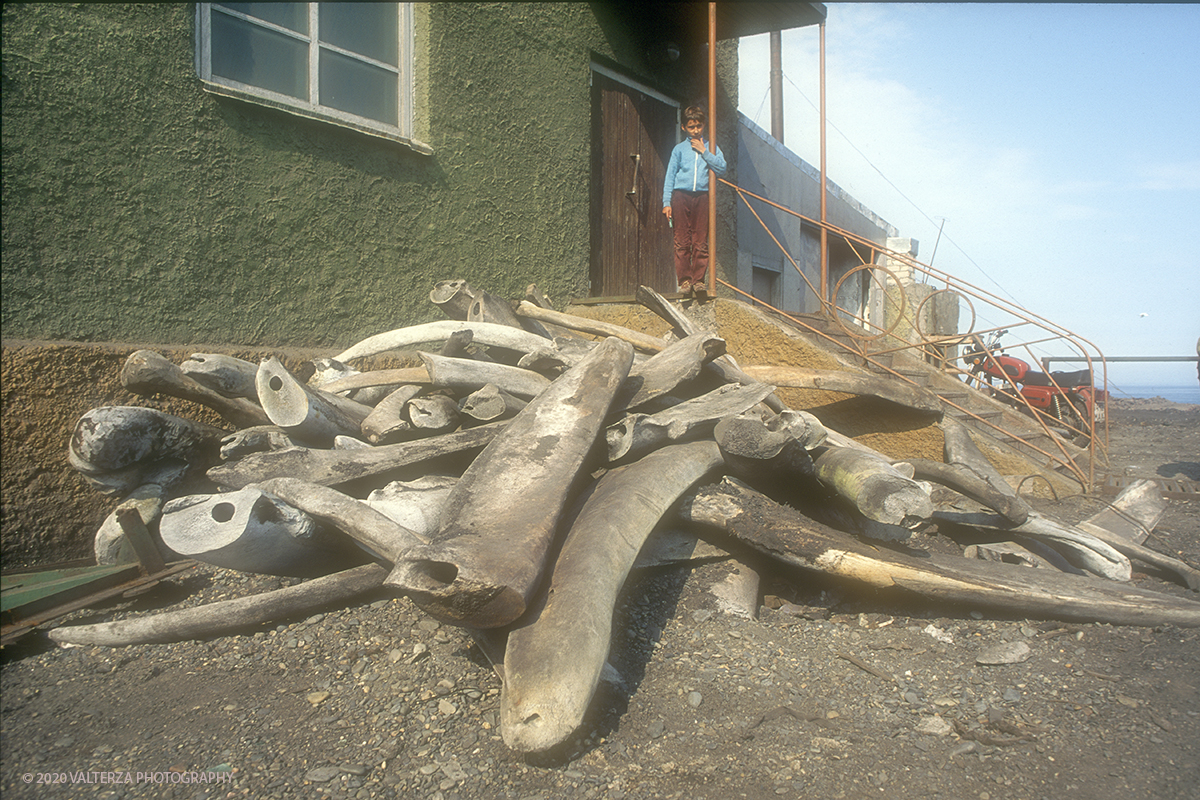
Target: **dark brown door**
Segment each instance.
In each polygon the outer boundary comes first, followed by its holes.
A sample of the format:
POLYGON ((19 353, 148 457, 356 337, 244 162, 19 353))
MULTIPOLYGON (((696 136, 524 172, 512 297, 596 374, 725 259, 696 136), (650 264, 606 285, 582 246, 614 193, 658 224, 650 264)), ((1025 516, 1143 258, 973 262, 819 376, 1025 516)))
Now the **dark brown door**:
POLYGON ((677 112, 674 106, 599 73, 593 73, 593 142, 591 237, 591 292, 593 296, 631 296, 639 285, 647 285, 662 293, 676 291, 670 229, 662 213, 661 197, 666 164, 676 140, 677 112))

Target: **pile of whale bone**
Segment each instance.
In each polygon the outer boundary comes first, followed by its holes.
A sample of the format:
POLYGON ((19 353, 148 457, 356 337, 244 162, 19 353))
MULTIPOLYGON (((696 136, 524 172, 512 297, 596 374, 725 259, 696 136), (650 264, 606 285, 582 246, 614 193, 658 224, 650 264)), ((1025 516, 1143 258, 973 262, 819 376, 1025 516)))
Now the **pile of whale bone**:
MULTIPOLYGON (((54 629, 49 635, 60 644, 126 645, 212 636, 344 600, 383 586, 407 596, 428 615, 474 632, 503 678, 501 720, 504 742, 523 752, 543 751, 563 741, 580 725, 605 666, 616 597, 642 546, 662 525, 681 526, 727 548, 877 587, 895 586, 938 600, 1054 618, 1142 625, 1200 625, 1200 602, 1132 587, 1130 558, 1142 560, 1200 591, 1200 572, 1141 544, 1166 507, 1152 484, 1137 484, 1091 520, 1072 525, 1032 510, 989 464, 960 425, 945 417, 946 462, 896 462, 825 427, 810 413, 785 407, 771 385, 758 382, 724 353, 724 341, 699 327, 676 305, 643 286, 637 299, 669 321, 674 331, 664 339, 553 311, 534 286, 517 308, 462 281, 442 281, 429 296, 451 319, 394 330, 366 339, 333 358, 316 360, 305 384, 272 357, 257 365, 227 356, 196 354, 180 367, 145 349, 128 357, 121 382, 133 392, 183 397, 207 405, 238 429, 234 433, 144 407, 104 407, 83 414, 70 441, 70 462, 99 490, 124 498, 117 510, 135 508, 167 558, 182 556, 240 571, 305 577, 311 580, 257 596, 107 623, 54 629), (930 525, 966 544, 963 558, 895 550, 862 539, 901 539, 930 525), (361 358, 420 347, 421 367, 359 372, 347 365, 361 358), (217 492, 176 497, 181 481, 203 471, 217 492)), ((95 537, 97 560, 106 564, 132 557, 116 511, 95 537)), ((748 583, 751 610, 757 610, 757 578, 748 583)), ((876 396, 900 396, 877 381, 876 396)))

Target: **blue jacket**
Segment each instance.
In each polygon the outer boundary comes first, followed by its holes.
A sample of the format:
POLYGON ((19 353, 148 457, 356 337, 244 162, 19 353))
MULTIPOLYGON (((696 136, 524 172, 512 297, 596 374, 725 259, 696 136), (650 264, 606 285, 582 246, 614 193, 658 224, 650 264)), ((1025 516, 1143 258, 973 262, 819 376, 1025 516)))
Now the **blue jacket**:
POLYGON ((690 139, 684 139, 673 148, 666 170, 663 192, 663 208, 670 205, 672 192, 676 189, 691 191, 708 191, 708 169, 712 169, 718 177, 723 176, 727 168, 726 162, 721 150, 718 146, 715 153, 708 152, 709 143, 704 141, 706 150, 702 155, 691 149, 690 139))

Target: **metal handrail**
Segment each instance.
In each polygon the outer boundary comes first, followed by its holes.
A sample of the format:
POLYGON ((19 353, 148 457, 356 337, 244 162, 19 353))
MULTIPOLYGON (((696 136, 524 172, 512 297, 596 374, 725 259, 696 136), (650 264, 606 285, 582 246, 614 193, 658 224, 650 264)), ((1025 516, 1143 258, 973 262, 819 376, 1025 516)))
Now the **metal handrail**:
MULTIPOLYGON (((855 233, 809 217, 742 188, 721 178, 721 183, 733 189, 819 300, 822 313, 840 323, 839 311, 854 320, 859 319, 853 312, 837 307, 836 298, 828 299, 816 290, 800 266, 766 224, 750 202, 751 198, 788 214, 811 226, 841 237, 857 256, 856 243, 870 251, 870 259, 860 257, 865 267, 886 272, 882 266, 873 264, 882 254, 945 285, 946 289, 973 298, 1021 321, 1004 327, 1010 328, 1029 325, 1044 331, 1048 336, 1005 347, 1024 346, 1034 364, 1038 363, 1028 345, 1050 341, 1062 341, 1082 355, 1094 377, 1093 352, 1101 365, 1101 385, 1107 389, 1107 364, 1099 348, 1089 340, 984 289, 917 260, 909 254, 892 250, 855 233)), ((1058 437, 1052 434, 1045 420, 1065 421, 1048 416, 1031 405, 1006 375, 1012 394, 1024 406, 1061 453, 1052 454, 1029 442, 1020 440, 1028 447, 1065 467, 1090 491, 1095 482, 1095 461, 1097 449, 1107 450, 1108 426, 1107 390, 1103 393, 1103 437, 1099 436, 1098 425, 1094 417, 1086 422, 1091 429, 1087 475, 1082 471, 1068 453, 1058 437)), ((718 281, 724 286, 775 312, 897 377, 915 385, 910 378, 875 360, 870 356, 915 349, 927 354, 931 352, 926 346, 938 344, 923 332, 917 319, 908 319, 921 341, 868 352, 867 343, 851 335, 856 347, 850 346, 724 281, 718 281)), ((942 397, 943 402, 959 410, 983 424, 1009 436, 1013 435, 953 402, 942 397)), ((959 339, 978 334, 969 332, 939 339, 943 344, 946 338, 959 339)), ((952 365, 946 371, 959 376, 966 374, 952 365)), ((1050 383, 1057 388, 1057 381, 1051 376, 1050 383)), ((1077 430, 1068 423, 1067 429, 1077 430)))

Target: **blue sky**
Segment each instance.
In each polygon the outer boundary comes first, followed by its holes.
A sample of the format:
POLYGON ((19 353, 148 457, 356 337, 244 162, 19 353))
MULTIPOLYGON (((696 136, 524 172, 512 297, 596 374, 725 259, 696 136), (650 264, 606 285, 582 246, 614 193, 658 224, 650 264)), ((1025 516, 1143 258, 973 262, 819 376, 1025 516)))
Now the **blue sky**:
MULTIPOLYGON (((831 179, 920 245, 919 259, 928 262, 944 218, 934 266, 1008 299, 1094 342, 1106 356, 1193 355, 1200 329, 1200 5, 922 4, 830 4, 826 32, 827 167, 831 179)), ((803 159, 818 165, 818 33, 816 27, 783 32, 785 144, 803 159)), ((740 111, 770 130, 768 37, 764 35, 740 40, 740 111)), ((1109 364, 1109 380, 1119 392, 1121 385, 1167 384, 1196 386, 1195 364, 1109 364)), ((982 311, 979 327, 991 326, 982 311)), ((1037 355, 1067 355, 1051 349, 1037 355)))

